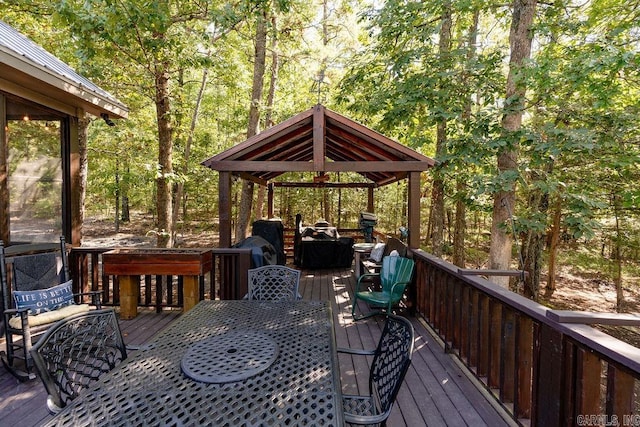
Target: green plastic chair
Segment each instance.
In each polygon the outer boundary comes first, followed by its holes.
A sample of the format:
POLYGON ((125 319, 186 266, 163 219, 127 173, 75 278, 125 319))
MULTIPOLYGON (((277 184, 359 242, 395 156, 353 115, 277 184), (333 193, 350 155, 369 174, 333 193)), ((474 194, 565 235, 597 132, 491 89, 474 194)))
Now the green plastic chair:
POLYGON ((381 310, 374 311, 361 317, 357 318, 355 313, 358 299, 365 301, 371 305, 377 307, 386 308, 386 313, 390 314, 393 306, 398 304, 402 298, 406 286, 411 282, 414 266, 414 261, 405 257, 395 256, 385 256, 382 261, 382 266, 379 273, 367 273, 360 276, 357 281, 352 308, 352 316, 354 320, 359 320, 379 313, 381 310), (362 282, 367 282, 379 276, 381 289, 380 291, 376 291, 365 288, 362 282))

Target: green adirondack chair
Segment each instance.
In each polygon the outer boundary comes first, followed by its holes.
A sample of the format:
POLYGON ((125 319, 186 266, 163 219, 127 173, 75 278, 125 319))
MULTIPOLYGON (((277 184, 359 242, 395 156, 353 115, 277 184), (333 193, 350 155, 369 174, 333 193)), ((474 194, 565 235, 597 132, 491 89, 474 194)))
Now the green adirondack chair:
POLYGON ((382 266, 379 273, 367 273, 360 276, 357 282, 352 309, 352 315, 354 320, 359 320, 371 316, 380 312, 381 310, 373 311, 361 317, 356 318, 355 312, 358 299, 365 301, 375 307, 385 308, 387 313, 391 313, 392 307, 398 304, 402 298, 405 288, 411 282, 414 266, 414 261, 405 257, 395 256, 385 256, 382 261, 382 266), (380 281, 381 291, 367 289, 371 279, 379 276, 380 281))

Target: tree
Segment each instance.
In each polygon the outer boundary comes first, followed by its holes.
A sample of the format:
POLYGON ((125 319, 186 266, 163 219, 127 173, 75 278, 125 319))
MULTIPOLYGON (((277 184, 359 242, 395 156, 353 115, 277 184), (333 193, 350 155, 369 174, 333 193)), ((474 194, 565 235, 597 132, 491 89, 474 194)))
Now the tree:
MULTIPOLYGON (((512 256, 512 239, 508 232, 508 225, 511 220, 516 198, 515 181, 518 175, 517 157, 523 113, 525 105, 526 80, 524 71, 531 53, 531 46, 533 38, 533 23, 536 7, 536 0, 514 0, 512 7, 511 28, 509 38, 511 49, 504 107, 505 113, 502 120, 502 124, 504 131, 503 139, 504 145, 497 155, 497 162, 499 186, 494 193, 491 233, 491 241, 489 253, 489 265, 490 269, 506 270, 510 268, 512 256)), ((494 277, 493 280, 503 286, 508 286, 508 277, 494 277)))
MULTIPOLYGON (((256 135, 259 131, 260 111, 262 103, 262 96, 265 72, 266 54, 267 30, 267 11, 263 9, 256 15, 256 24, 253 81, 252 87, 249 111, 249 117, 246 138, 256 135)), ((249 180, 242 180, 241 197, 236 230, 236 241, 243 240, 247 235, 252 209, 254 182, 249 180)))

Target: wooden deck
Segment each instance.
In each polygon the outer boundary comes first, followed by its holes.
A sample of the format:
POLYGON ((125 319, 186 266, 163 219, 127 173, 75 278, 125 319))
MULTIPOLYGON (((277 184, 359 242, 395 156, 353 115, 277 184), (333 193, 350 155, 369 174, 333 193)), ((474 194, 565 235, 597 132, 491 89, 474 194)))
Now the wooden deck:
MULTIPOLYGON (((505 426, 514 424, 482 387, 477 387, 459 366, 454 357, 444 352, 443 347, 419 319, 412 318, 416 333, 415 351, 412 362, 388 423, 389 427, 416 426, 505 426)), ((374 348, 380 335, 382 322, 374 318, 354 323, 351 318, 351 297, 355 281, 352 269, 302 271, 300 293, 306 300, 332 300, 337 342, 338 347, 365 348, 374 348)), ((40 380, 20 383, 0 367, 0 425, 35 426, 50 418, 45 405, 46 395, 40 380)), ((134 319, 120 321, 125 341, 128 345, 137 345, 145 342, 180 314, 178 310, 166 310, 159 314, 145 309, 134 319)), ((349 355, 339 355, 343 392, 350 393, 367 392, 367 382, 368 366, 361 356, 354 362, 349 355)))

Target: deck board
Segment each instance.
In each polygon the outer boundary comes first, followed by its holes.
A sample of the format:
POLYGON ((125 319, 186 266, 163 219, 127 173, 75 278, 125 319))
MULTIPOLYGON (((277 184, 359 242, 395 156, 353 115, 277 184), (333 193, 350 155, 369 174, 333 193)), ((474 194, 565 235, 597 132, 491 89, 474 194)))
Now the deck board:
MULTIPOLYGON (((487 392, 475 385, 464 373, 451 355, 445 353, 441 344, 419 319, 411 318, 416 331, 415 351, 412 362, 388 422, 389 427, 420 426, 503 426, 515 424, 504 419, 502 415, 487 398, 487 392)), ((306 300, 331 300, 337 346, 361 349, 374 349, 379 338, 384 319, 376 317, 354 322, 351 317, 351 298, 355 284, 352 269, 331 269, 327 270, 302 270, 300 292, 306 300)), ((0 367, 0 419, 4 425, 37 426, 50 417, 45 407, 46 395, 39 380, 21 383, 0 367)), ((132 320, 119 320, 126 344, 134 346, 143 344, 180 314, 180 310, 165 310, 160 314, 151 309, 140 309, 140 314, 132 320)), ((368 389, 368 374, 371 358, 340 354, 339 359, 343 394, 367 393, 368 389)), ((367 307, 363 304, 360 308, 366 312, 367 307)), ((5 344, 0 341, 0 350, 5 344)))

